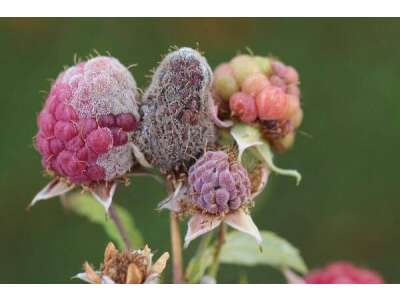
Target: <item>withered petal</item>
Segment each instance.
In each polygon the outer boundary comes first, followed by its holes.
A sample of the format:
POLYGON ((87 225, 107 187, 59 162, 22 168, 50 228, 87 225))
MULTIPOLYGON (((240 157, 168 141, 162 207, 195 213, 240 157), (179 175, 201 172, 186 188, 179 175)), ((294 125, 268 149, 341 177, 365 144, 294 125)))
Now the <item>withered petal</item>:
POLYGON ((110 206, 111 206, 113 197, 116 189, 117 184, 115 182, 111 183, 106 183, 98 184, 91 188, 91 192, 92 194, 95 198, 105 209, 107 213, 110 206))

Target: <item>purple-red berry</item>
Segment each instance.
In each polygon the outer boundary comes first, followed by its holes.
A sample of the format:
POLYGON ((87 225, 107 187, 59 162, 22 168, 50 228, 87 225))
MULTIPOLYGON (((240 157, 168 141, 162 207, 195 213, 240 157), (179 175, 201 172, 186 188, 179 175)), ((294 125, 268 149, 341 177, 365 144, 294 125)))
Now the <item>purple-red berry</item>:
POLYGON ((251 183, 246 169, 237 161, 231 159, 227 153, 220 151, 207 151, 190 169, 188 178, 190 189, 190 197, 196 207, 210 214, 225 214, 231 211, 236 210, 250 202, 251 190, 251 183))

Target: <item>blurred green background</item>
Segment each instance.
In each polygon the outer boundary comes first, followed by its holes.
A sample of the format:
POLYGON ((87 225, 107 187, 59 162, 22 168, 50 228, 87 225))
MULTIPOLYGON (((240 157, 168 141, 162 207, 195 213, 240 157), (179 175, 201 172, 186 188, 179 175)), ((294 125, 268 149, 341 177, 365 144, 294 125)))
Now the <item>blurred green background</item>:
MULTIPOLYGON (((49 89, 49 78, 55 78, 65 64, 72 65, 74 53, 84 56, 96 49, 103 53, 108 50, 126 65, 139 63, 132 71, 140 87, 145 88, 149 81, 145 76, 171 45, 195 47, 198 42, 212 67, 249 47, 257 54, 274 54, 300 71, 305 117, 302 129, 307 135, 299 133, 294 150, 275 158, 280 166, 300 169, 304 180, 298 188, 292 178, 273 176, 266 192, 259 200, 253 215, 260 228, 274 231, 299 248, 309 267, 321 266, 333 260, 344 259, 375 269, 383 274, 387 282, 400 282, 400 263, 398 258, 400 247, 400 187, 398 174, 400 141, 400 56, 400 19, 0 19, 0 26, 0 138, 0 283, 71 283, 70 277, 79 271, 85 259, 96 264, 101 261, 104 247, 108 239, 101 228, 63 210, 58 200, 42 202, 27 213, 25 208, 36 192, 48 182, 43 176, 39 155, 32 147, 32 138, 36 132, 36 117, 46 96, 39 91, 49 89)), ((155 212, 156 203, 165 196, 163 188, 150 178, 134 179, 132 186, 119 188, 115 200, 130 211, 150 246, 160 252, 169 249, 168 214, 155 212)), ((269 267, 246 268, 223 266, 221 270, 221 282, 236 283, 241 274, 246 273, 251 283, 285 282, 280 274, 269 267)), ((185 254, 189 255, 195 247, 195 243, 185 254)))

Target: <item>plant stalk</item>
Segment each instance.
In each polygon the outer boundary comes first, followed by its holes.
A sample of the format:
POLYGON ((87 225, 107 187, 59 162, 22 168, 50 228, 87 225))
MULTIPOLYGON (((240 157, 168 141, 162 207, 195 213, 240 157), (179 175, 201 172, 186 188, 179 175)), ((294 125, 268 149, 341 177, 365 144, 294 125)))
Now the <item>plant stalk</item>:
POLYGON ((184 283, 183 267, 182 250, 182 246, 177 215, 173 211, 170 214, 170 226, 171 242, 172 250, 173 272, 173 283, 184 283))
POLYGON ((214 253, 213 262, 208 273, 212 278, 217 279, 219 268, 220 263, 219 262, 220 254, 222 247, 225 242, 225 226, 223 222, 222 222, 219 228, 218 239, 217 244, 216 244, 214 253))
POLYGON ((132 242, 130 241, 128 233, 121 220, 118 214, 115 210, 113 206, 111 205, 109 208, 109 215, 115 224, 119 233, 122 238, 125 245, 126 250, 132 250, 133 248, 132 242))

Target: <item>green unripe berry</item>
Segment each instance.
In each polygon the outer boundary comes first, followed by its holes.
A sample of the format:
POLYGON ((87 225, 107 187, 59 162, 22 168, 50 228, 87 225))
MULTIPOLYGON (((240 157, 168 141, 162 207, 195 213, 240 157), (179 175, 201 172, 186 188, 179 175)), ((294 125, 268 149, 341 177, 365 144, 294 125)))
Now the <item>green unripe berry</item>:
POLYGON ((232 69, 230 65, 225 63, 218 66, 215 71, 214 74, 213 88, 216 93, 224 100, 228 101, 231 96, 239 90, 239 86, 236 80, 232 69))
POLYGON ((231 60, 230 64, 233 70, 235 77, 239 84, 241 84, 250 76, 255 74, 260 73, 260 69, 257 63, 252 56, 248 55, 240 55, 238 56, 237 56, 231 60))
POLYGON ((263 74, 268 75, 270 74, 271 70, 271 62, 270 58, 266 57, 258 56, 254 56, 254 60, 257 64, 259 69, 263 74))

